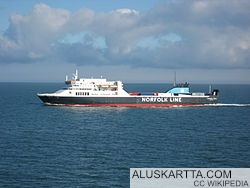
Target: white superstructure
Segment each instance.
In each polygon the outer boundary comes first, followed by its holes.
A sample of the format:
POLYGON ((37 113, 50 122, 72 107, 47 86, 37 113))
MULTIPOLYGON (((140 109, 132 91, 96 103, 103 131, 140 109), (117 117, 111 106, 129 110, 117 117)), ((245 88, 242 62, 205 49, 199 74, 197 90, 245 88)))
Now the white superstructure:
MULTIPOLYGON (((93 96, 91 97, 99 96, 97 97, 104 96, 122 96, 126 97, 127 96, 131 96, 123 89, 123 85, 121 81, 107 81, 107 79, 103 78, 78 78, 78 72, 76 69, 75 75, 74 73, 72 79, 68 79, 68 76, 66 76, 65 84, 66 82, 67 87, 64 88, 59 90, 55 93, 53 93, 53 95, 62 96, 73 96, 77 97, 77 96, 81 97, 86 96, 93 96)), ((47 94, 49 93, 45 94, 43 95, 49 95, 47 94)))

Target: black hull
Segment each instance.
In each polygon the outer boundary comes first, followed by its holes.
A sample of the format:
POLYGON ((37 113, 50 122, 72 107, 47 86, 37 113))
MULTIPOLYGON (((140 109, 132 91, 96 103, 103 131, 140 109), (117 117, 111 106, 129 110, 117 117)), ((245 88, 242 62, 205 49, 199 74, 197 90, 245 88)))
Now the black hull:
POLYGON ((195 106, 207 104, 215 104, 217 101, 217 96, 212 96, 212 95, 204 97, 189 96, 185 97, 170 97, 148 96, 143 96, 121 97, 67 97, 43 95, 38 95, 41 100, 46 104, 53 105, 79 106, 195 106))

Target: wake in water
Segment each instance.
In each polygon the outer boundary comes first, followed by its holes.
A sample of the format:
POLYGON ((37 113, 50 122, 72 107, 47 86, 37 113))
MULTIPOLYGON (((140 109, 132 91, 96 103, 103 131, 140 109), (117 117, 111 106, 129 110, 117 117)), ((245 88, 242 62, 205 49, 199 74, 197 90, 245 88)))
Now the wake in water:
POLYGON ((228 104, 222 103, 218 103, 216 104, 207 104, 204 106, 218 106, 233 107, 250 107, 250 104, 228 104))

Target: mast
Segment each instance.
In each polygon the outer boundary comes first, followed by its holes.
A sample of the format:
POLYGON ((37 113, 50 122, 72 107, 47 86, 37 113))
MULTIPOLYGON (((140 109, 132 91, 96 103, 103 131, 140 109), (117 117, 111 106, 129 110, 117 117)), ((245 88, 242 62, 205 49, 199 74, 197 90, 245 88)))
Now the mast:
POLYGON ((176 71, 174 71, 174 84, 173 84, 175 88, 176 84, 176 71))
POLYGON ((209 93, 212 93, 212 87, 210 83, 209 88, 209 93))
POLYGON ((74 81, 75 80, 79 79, 78 78, 78 71, 77 68, 75 74, 73 74, 74 81))

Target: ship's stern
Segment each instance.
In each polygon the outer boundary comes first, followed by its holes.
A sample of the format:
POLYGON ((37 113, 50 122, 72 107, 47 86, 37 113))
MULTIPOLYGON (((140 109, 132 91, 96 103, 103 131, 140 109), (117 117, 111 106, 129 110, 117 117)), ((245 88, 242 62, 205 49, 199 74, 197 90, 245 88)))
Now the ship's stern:
POLYGON ((216 104, 218 102, 219 96, 219 90, 218 89, 214 89, 208 98, 210 104, 216 104))

